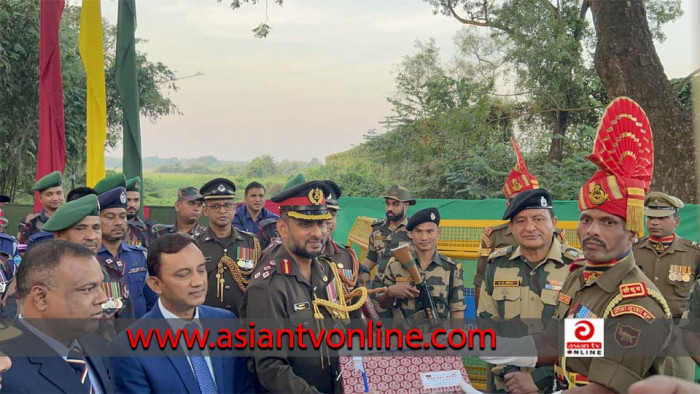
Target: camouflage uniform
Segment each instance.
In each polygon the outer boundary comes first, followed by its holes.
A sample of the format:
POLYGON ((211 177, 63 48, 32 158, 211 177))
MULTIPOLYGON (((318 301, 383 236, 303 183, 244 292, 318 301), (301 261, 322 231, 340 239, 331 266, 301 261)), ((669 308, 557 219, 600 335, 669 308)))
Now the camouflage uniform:
MULTIPOLYGON (((476 272, 474 279, 474 287, 480 287, 483 280, 489 256, 497 249, 517 244, 515 238, 512 234, 507 222, 493 227, 486 227, 482 235, 479 248, 476 272)), ((562 229, 555 229, 554 233, 562 245, 566 245, 566 232, 562 229)))
POLYGON ((151 228, 156 222, 153 220, 144 221, 137 216, 133 219, 128 221, 128 228, 127 235, 125 239, 125 242, 133 246, 141 246, 147 248, 152 238, 151 228))
MULTIPOLYGON (((454 262, 446 256, 439 254, 436 250, 431 262, 425 270, 419 263, 418 267, 426 283, 432 286, 432 292, 439 319, 448 319, 450 314, 463 312, 466 308, 464 293, 462 265, 454 262)), ((396 299, 394 305, 394 316, 397 322, 406 319, 409 325, 415 325, 423 315, 424 306, 416 305, 416 299, 396 299)), ((384 274, 382 286, 390 286, 400 282, 414 284, 408 271, 404 269, 399 261, 392 257, 384 274)))
POLYGON ((673 317, 680 317, 685 310, 688 296, 695 280, 700 274, 700 246, 695 242, 677 236, 668 248, 659 255, 655 249, 653 242, 647 237, 642 238, 634 243, 633 252, 638 265, 647 277, 652 280, 662 293, 668 304, 673 317))
MULTIPOLYGON (((178 232, 177 228, 175 224, 171 225, 159 224, 155 224, 151 229, 152 238, 154 239, 168 234, 176 233, 178 232)), ((197 222, 190 232, 187 232, 186 235, 189 235, 195 238, 206 231, 207 229, 206 227, 202 226, 197 222)))
MULTIPOLYGON (((618 392, 626 392, 631 384, 658 372, 658 367, 667 359, 661 355, 671 337, 671 322, 665 316, 670 314, 667 305, 656 286, 643 273, 636 265, 633 254, 629 253, 596 278, 584 280, 584 267, 577 267, 567 278, 559 293, 554 318, 559 321, 569 318, 606 318, 604 357, 560 358, 555 368, 557 379, 557 389, 568 387, 566 376, 574 383, 581 385, 593 382, 603 385, 618 392), (562 368, 564 360, 566 369, 562 368)), ((547 338, 557 338, 557 326, 551 323, 545 334, 547 338)))
POLYGON ((41 232, 43 225, 50 219, 46 214, 46 210, 42 209, 40 212, 31 214, 26 216, 21 222, 19 226, 19 230, 18 234, 17 239, 20 244, 26 244, 30 237, 35 234, 41 232))
MULTIPOLYGON (((492 253, 488 260, 477 313, 479 318, 486 319, 479 322, 504 321, 515 319, 523 319, 516 325, 514 321, 503 323, 503 327, 508 329, 508 336, 522 336, 542 331, 554 314, 557 297, 559 291, 569 273, 569 266, 571 262, 581 257, 581 252, 575 248, 563 247, 558 240, 554 238, 548 254, 544 260, 533 267, 523 256, 519 246, 513 245, 498 249, 492 253)), ((542 366, 531 371, 533 379, 540 391, 551 392, 554 374, 552 366, 542 366)), ((502 378, 504 372, 510 372, 511 367, 500 365, 493 367, 490 384, 495 385, 488 391, 505 390, 502 378)), ((499 334, 503 334, 501 329, 499 334)))
POLYGON ((377 263, 375 277, 372 288, 376 288, 381 286, 382 281, 385 270, 389 262, 393 257, 390 250, 404 244, 412 244, 412 241, 406 229, 408 218, 404 217, 404 219, 393 231, 389 227, 389 222, 385 219, 379 219, 374 221, 371 226, 371 232, 369 237, 368 246, 367 259, 377 263))

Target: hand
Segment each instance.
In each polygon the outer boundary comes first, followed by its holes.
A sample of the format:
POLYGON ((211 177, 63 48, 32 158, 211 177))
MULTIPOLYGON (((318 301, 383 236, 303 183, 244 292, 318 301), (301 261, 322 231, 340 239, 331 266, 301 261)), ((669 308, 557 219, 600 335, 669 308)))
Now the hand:
POLYGON ((658 393, 662 392, 669 393, 696 393, 700 392, 700 385, 685 381, 676 378, 665 376, 654 376, 635 383, 629 387, 629 393, 641 394, 652 393, 658 393))
POLYGON ((394 298, 405 299, 407 298, 412 299, 418 297, 420 293, 420 291, 411 285, 407 283, 399 283, 392 285, 387 288, 387 292, 389 296, 394 298))
POLYGON ((527 372, 518 371, 509 373, 504 376, 504 382, 509 393, 518 394, 524 394, 535 393, 539 392, 539 388, 535 384, 531 374, 527 372))

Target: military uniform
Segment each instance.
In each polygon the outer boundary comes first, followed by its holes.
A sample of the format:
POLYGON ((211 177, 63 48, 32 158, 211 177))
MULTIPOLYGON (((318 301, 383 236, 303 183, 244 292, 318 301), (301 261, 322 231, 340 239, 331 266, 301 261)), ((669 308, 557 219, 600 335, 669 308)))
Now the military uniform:
POLYGON ((232 226, 231 233, 228 238, 221 239, 217 238, 210 228, 195 238, 197 243, 204 256, 208 279, 208 287, 205 305, 227 309, 239 315, 243 294, 248 283, 253 269, 260 255, 260 249, 257 239, 253 234, 239 231, 232 226))
MULTIPOLYGON (((154 239, 168 234, 177 233, 178 231, 176 225, 155 224, 151 229, 152 237, 154 239)), ((198 223, 196 223, 192 230, 185 234, 195 238, 205 232, 207 228, 203 226, 198 223)))
MULTIPOLYGON (((691 331, 700 332, 700 279, 695 281, 688 298, 687 308, 684 313, 681 325, 683 328, 691 331)), ((695 355, 698 355, 699 351, 695 351, 695 355)))
POLYGON ((133 219, 128 221, 128 228, 127 235, 125 241, 131 245, 138 246, 142 246, 147 248, 149 244, 152 239, 152 234, 151 229, 155 221, 146 222, 137 216, 133 219))
MULTIPOLYGON (((336 302, 343 296, 342 283, 335 276, 336 269, 322 257, 309 259, 310 267, 309 279, 300 271, 299 265, 307 261, 298 262, 283 245, 273 254, 268 254, 265 260, 261 260, 257 267, 245 294, 242 309, 248 319, 272 329, 295 329, 300 326, 309 330, 328 329, 333 328, 334 316, 342 317, 344 307, 336 302)), ((259 386, 258 391, 265 390, 273 392, 340 392, 337 355, 323 344, 321 350, 310 347, 293 353, 283 348, 273 353, 262 351, 254 354, 253 371, 259 386)), ((328 193, 328 187, 321 181, 310 181, 289 188, 272 197, 271 201, 279 203, 281 213, 294 220, 319 222, 332 219, 326 208, 325 197, 328 193)))
MULTIPOLYGON (((40 212, 27 215, 20 223, 17 239, 20 244, 27 244, 31 236, 42 231, 43 226, 49 219, 45 208, 40 211, 40 212)), ((41 192, 52 187, 59 187, 62 183, 62 177, 60 171, 55 171, 39 179, 33 186, 31 190, 41 192)))
POLYGON ((656 250, 654 243, 647 236, 635 242, 633 249, 636 262, 641 269, 654 283, 661 291, 667 301, 673 317, 680 317, 685 310, 688 297, 695 281, 700 273, 700 244, 676 236, 672 243, 659 255, 656 250))
POLYGON ((357 276, 359 263, 355 251, 349 246, 337 244, 331 236, 325 245, 322 254, 325 257, 336 264, 343 282, 347 287, 348 291, 352 290, 355 286, 357 280, 357 276))
MULTIPOLYGON (((464 295, 463 276, 461 264, 456 263, 446 256, 440 254, 436 251, 431 260, 430 264, 424 269, 418 264, 419 271, 426 283, 432 287, 431 293, 440 319, 447 319, 451 314, 463 312, 466 308, 464 295)), ((395 299, 394 317, 398 320, 404 319, 412 326, 424 316, 423 311, 426 306, 417 305, 417 299, 395 299)), ((399 261, 392 257, 386 269, 382 284, 384 286, 390 286, 402 282, 415 285, 408 271, 404 269, 399 261)))
MULTIPOLYGON (((580 267, 570 274, 559 293, 554 318, 560 320, 567 318, 614 318, 606 321, 605 338, 605 358, 560 358, 555 370, 561 388, 567 387, 570 382, 580 385, 586 382, 596 382, 619 392, 626 392, 630 385, 657 372, 655 363, 669 343, 671 334, 670 311, 658 289, 643 273, 636 265, 634 256, 630 253, 615 264, 597 278, 586 280, 584 276, 585 267, 580 267)), ((557 337, 555 332, 551 337, 557 337)))
MULTIPOLYGON (((512 234, 507 222, 496 226, 485 228, 481 238, 478 255, 476 271, 473 283, 475 287, 480 287, 484 278, 484 273, 486 269, 487 263, 491 254, 498 249, 513 245, 517 245, 515 238, 512 234)), ((567 245, 565 229, 555 229, 554 233, 556 237, 562 245, 567 245)))
POLYGON ((391 249, 406 244, 412 245, 412 241, 406 229, 408 218, 404 217, 401 223, 393 230, 389 228, 389 222, 385 219, 379 219, 374 221, 371 226, 371 232, 369 237, 367 259, 377 263, 375 279, 372 287, 377 287, 381 286, 384 272, 392 256, 391 249))

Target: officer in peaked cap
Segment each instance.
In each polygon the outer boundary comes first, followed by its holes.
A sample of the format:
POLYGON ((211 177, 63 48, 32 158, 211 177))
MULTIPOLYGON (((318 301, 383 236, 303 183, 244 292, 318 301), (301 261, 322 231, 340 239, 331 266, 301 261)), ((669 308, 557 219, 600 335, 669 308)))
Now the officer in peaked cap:
MULTIPOLYGON (((522 191, 513 198, 502 217, 508 221, 508 226, 515 239, 515 244, 497 249, 489 256, 477 311, 480 322, 486 324, 484 328, 503 327, 513 336, 522 336, 542 331, 555 312, 556 295, 569 273, 570 264, 583 255, 576 249, 563 246, 554 232, 557 220, 554 214, 551 194, 546 190, 537 188, 522 191), (503 296, 515 292, 528 295, 521 297, 503 296)), ((509 385, 512 381, 526 382, 532 391, 548 391, 554 383, 552 366, 539 367, 532 371, 522 371, 518 368, 504 364, 493 365, 490 371, 489 392, 512 391, 516 389, 506 384, 503 377, 511 372, 517 375, 507 380, 509 385)))
POLYGON ((200 249, 205 257, 205 264, 208 275, 208 286, 205 305, 227 309, 239 316, 244 293, 253 269, 261 253, 258 239, 252 234, 238 230, 233 225, 235 206, 234 202, 236 187, 232 181, 224 178, 216 178, 204 184, 199 190, 204 202, 203 214, 209 218, 209 227, 196 237, 200 249))
POLYGON ((62 186, 62 177, 60 171, 55 171, 39 179, 33 186, 31 190, 34 192, 39 192, 39 200, 43 206, 42 210, 37 213, 33 213, 27 216, 21 221, 17 238, 20 243, 26 244, 31 236, 42 231, 43 226, 54 212, 63 204, 64 200, 62 186))
POLYGON ((92 250, 96 255, 101 245, 101 240, 102 236, 99 212, 100 212, 98 197, 94 195, 88 195, 81 198, 69 202, 61 206, 54 214, 44 226, 44 231, 53 232, 54 239, 62 239, 83 245, 92 250))
MULTIPOLYGON (((644 203, 645 226, 648 235, 635 241, 632 249, 637 264, 645 274, 658 288, 668 304, 671 313, 674 319, 680 318, 687 309, 687 303, 694 283, 700 274, 700 247, 698 243, 676 235, 676 230, 680 222, 679 210, 684 207, 683 201, 673 196, 659 192, 650 192, 645 196, 644 203)), ((695 371, 695 364, 690 357, 681 356, 673 358, 677 371, 675 375, 684 378, 693 379, 695 371)))
MULTIPOLYGON (((266 323, 273 329, 292 328, 298 325, 315 329, 318 324, 329 329, 333 315, 318 300, 335 301, 343 292, 342 286, 336 281, 331 267, 326 260, 320 258, 324 245, 323 240, 326 224, 331 217, 326 206, 326 197, 329 193, 328 185, 321 181, 310 181, 285 189, 270 199, 279 204, 281 216, 277 223, 278 230, 282 239, 282 246, 273 254, 266 254, 256 268, 245 296, 242 310, 247 318, 266 323)), ((270 354, 259 353, 254 355, 254 368, 258 391, 283 392, 339 392, 337 357, 325 347, 320 350, 309 347, 302 355, 270 354)))
POLYGON ((141 196, 142 184, 140 176, 131 179, 127 180, 126 185, 127 209, 128 231, 126 240, 129 244, 146 247, 147 249, 152 237, 151 229, 155 223, 155 220, 149 219, 145 221, 137 216, 141 206, 141 196))
MULTIPOLYGON (((121 284, 121 294, 114 294, 113 298, 120 298, 124 300, 121 310, 116 314, 116 318, 138 318, 144 315, 157 300, 155 293, 145 284, 147 275, 146 249, 140 246, 130 245, 123 240, 127 230, 126 210, 127 206, 126 189, 120 186, 98 195, 100 206, 100 219, 102 234, 102 245, 97 254, 98 259, 109 275, 109 282, 117 282, 121 284)), ((116 328, 117 332, 124 328, 117 319, 116 328)))

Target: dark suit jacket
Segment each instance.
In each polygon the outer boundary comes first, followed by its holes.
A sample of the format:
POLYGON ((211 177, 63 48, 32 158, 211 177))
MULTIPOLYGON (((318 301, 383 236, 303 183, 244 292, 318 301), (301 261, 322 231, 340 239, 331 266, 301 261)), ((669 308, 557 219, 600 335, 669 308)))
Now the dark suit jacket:
MULTIPOLYGON (((77 393, 85 391, 77 378, 74 370, 67 362, 42 340, 31 332, 21 323, 16 322, 15 327, 22 331, 22 335, 0 344, 0 350, 12 359, 12 367, 8 371, 2 374, 2 393, 20 392, 33 393, 77 393)), ((93 373, 92 384, 98 386, 103 393, 113 393, 114 389, 112 380, 107 366, 107 358, 103 359, 107 349, 102 339, 96 335, 92 334, 79 340, 87 361, 93 373)))
MULTIPOLYGON (((157 392, 200 393, 199 387, 187 357, 181 348, 173 349, 167 346, 164 350, 156 349, 155 333, 149 350, 132 351, 129 345, 128 333, 135 336, 139 328, 145 336, 150 330, 157 329, 163 330, 170 328, 157 303, 153 309, 115 338, 110 347, 110 353, 113 357, 110 362, 118 392, 136 393, 157 392)), ((236 357, 235 350, 218 351, 209 349, 209 354, 217 387, 219 393, 253 392, 252 380, 248 370, 246 357, 236 357)), ((209 343, 215 342, 218 330, 223 322, 229 330, 235 330, 237 322, 235 315, 231 312, 223 309, 199 306, 199 317, 203 327, 210 329, 209 343)))

